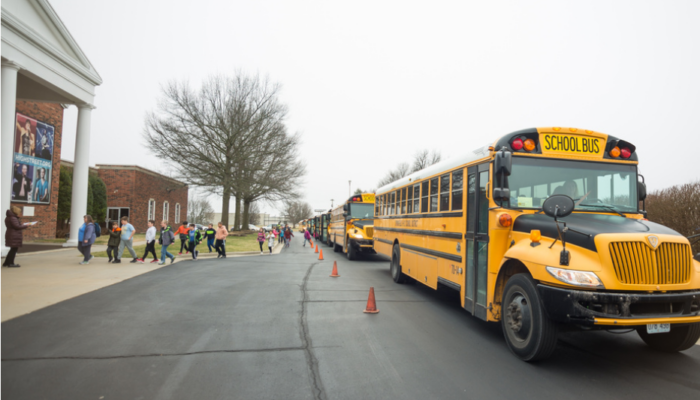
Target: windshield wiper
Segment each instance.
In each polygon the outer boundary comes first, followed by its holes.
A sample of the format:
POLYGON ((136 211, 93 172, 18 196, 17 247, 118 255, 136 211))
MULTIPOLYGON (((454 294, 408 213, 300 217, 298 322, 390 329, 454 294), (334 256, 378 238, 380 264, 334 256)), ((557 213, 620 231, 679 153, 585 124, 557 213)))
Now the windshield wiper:
POLYGON ((580 206, 589 207, 600 208, 604 208, 618 214, 623 217, 627 218, 625 215, 618 211, 615 207, 607 205, 597 204, 579 204, 580 206))

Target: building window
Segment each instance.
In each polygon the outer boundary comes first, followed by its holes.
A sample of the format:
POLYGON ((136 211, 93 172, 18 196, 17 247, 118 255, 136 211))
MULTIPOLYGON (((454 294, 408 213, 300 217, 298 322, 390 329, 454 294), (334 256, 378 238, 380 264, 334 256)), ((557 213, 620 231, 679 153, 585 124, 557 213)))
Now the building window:
POLYGON ((454 172, 452 176, 452 210, 462 210, 463 192, 463 171, 454 172))
POLYGON ((168 221, 169 221, 169 217, 168 219, 169 213, 169 205, 168 201, 165 201, 163 205, 163 220, 168 221))
POLYGON ((154 199, 149 199, 148 206, 148 220, 155 220, 155 213, 156 203, 154 199))
POLYGON ((450 180, 450 174, 446 174, 440 177, 440 190, 439 211, 448 211, 449 209, 450 180))
POLYGON ((178 203, 176 203, 175 208, 175 223, 179 223, 180 221, 180 204, 178 203))

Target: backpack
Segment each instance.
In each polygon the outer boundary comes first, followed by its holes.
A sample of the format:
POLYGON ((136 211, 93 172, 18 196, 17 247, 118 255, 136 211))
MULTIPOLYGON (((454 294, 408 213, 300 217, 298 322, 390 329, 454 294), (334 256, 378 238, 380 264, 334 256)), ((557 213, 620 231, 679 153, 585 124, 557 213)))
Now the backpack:
POLYGON ((99 224, 93 224, 94 226, 95 233, 96 237, 100 237, 101 235, 101 228, 99 224))

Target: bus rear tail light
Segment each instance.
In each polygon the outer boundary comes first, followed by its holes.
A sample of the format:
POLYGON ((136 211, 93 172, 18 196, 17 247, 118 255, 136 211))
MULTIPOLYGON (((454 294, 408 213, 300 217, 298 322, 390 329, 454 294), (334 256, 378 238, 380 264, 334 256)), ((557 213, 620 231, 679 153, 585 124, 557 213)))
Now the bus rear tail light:
POLYGON ((524 142, 524 149, 528 152, 529 152, 533 151, 536 147, 535 141, 532 139, 526 139, 524 142))
POLYGON ((610 157, 614 158, 618 158, 620 155, 621 151, 619 147, 616 146, 610 150, 609 153, 610 157))
POLYGON ((522 149, 524 145, 523 141, 521 138, 517 138, 511 142, 511 146, 513 149, 513 150, 517 151, 522 149))
POLYGON ((511 215, 506 213, 501 213, 498 217, 499 224, 503 227, 510 227, 512 224, 512 219, 511 215))
POLYGON ((632 153, 630 149, 626 147, 624 147, 620 149, 620 154, 623 159, 629 159, 632 153))

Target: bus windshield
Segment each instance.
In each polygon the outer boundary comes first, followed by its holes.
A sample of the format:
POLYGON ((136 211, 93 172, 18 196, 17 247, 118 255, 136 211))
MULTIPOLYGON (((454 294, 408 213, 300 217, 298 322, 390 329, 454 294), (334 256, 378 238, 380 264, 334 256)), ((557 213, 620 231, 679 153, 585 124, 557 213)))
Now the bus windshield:
POLYGON ((350 209, 349 216, 354 219, 365 219, 370 218, 370 219, 374 217, 374 204, 368 203, 363 204, 361 203, 351 203, 349 206, 350 209))
POLYGON ((637 166, 633 165, 536 158, 513 157, 512 172, 508 180, 510 190, 511 208, 540 208, 546 198, 555 194, 565 194, 573 198, 577 205, 575 209, 580 211, 637 212, 637 166))

